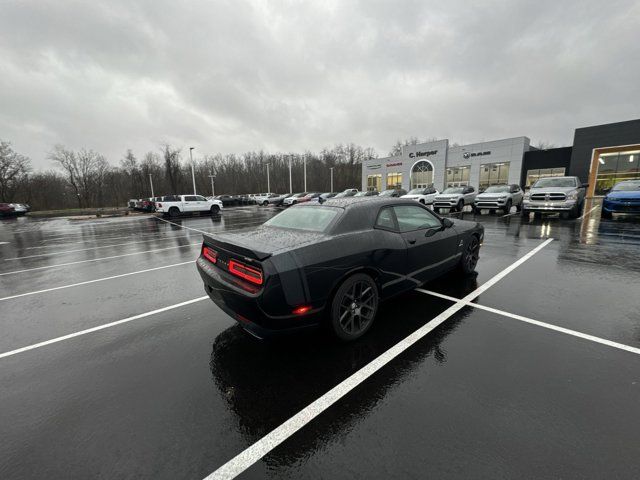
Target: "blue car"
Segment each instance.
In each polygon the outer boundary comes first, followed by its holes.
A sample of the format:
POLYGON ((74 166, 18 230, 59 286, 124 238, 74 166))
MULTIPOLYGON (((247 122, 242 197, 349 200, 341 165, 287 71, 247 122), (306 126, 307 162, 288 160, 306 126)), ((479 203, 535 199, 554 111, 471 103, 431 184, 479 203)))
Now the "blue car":
POLYGON ((612 213, 635 214, 640 215, 640 179, 634 180, 627 180, 617 183, 605 197, 603 201, 601 216, 604 218, 612 218, 612 213))

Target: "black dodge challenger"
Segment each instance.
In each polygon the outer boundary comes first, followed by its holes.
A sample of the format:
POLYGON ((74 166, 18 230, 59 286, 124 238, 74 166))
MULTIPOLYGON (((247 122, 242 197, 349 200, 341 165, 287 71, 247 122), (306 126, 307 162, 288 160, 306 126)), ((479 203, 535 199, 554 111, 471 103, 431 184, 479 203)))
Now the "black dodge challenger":
POLYGON ((380 301, 415 288, 456 267, 464 275, 475 270, 484 233, 483 226, 475 222, 442 218, 415 201, 390 198, 351 197, 326 201, 322 204, 295 206, 275 216, 259 227, 252 230, 206 235, 197 265, 207 293, 216 304, 251 333, 261 338, 280 332, 300 329, 327 324, 341 340, 352 340, 361 336, 371 327, 380 301))

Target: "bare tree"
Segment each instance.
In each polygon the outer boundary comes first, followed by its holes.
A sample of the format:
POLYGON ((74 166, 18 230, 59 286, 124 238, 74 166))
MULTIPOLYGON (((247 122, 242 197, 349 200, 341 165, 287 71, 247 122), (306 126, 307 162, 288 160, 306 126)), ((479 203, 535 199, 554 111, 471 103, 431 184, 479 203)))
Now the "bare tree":
POLYGON ((533 146, 536 148, 542 150, 550 149, 552 148, 556 148, 556 145, 550 142, 546 141, 539 141, 533 146))
POLYGON ((166 144, 161 147, 162 155, 164 161, 165 177, 169 183, 172 193, 179 193, 180 169, 180 149, 173 149, 170 145, 166 144))
POLYGON ((13 150, 9 142, 0 141, 0 199, 4 202, 11 201, 15 201, 14 197, 20 185, 25 179, 27 175, 31 170, 31 163, 29 158, 18 153, 13 150))

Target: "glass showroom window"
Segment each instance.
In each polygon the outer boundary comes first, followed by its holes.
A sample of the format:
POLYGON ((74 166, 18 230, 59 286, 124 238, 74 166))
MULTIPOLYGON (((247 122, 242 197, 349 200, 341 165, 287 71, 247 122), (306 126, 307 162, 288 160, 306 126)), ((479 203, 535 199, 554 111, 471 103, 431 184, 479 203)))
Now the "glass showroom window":
POLYGON ((393 188, 400 189, 402 186, 402 173, 400 172, 393 172, 387 174, 387 189, 395 189, 393 188))
POLYGON ((447 187, 463 186, 467 186, 469 184, 469 180, 470 166, 462 166, 460 167, 451 167, 447 169, 447 187))
POLYGON ((533 169, 527 171, 526 182, 526 186, 529 187, 534 184, 537 180, 541 178, 552 177, 565 176, 565 167, 559 168, 533 169))
POLYGON ((484 189, 491 185, 502 184, 507 184, 508 182, 510 164, 508 162, 504 163, 498 163, 484 164, 480 166, 480 176, 479 189, 484 189))
POLYGON ((381 191, 382 175, 383 174, 376 174, 372 175, 368 175, 367 178, 367 190, 370 191, 381 191))
POLYGON ((413 167, 411 173, 411 188, 425 188, 433 185, 433 167, 430 162, 424 160, 416 163, 413 167))
POLYGON ((624 180, 628 180, 640 178, 640 150, 636 151, 620 153, 608 153, 600 155, 598 161, 598 171, 596 179, 595 195, 604 195, 617 183, 624 180))

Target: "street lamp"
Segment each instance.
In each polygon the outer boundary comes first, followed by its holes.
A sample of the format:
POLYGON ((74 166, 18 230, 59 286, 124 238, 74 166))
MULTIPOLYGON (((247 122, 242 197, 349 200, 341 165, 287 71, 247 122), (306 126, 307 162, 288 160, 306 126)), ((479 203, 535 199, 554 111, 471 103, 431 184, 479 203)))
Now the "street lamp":
POLYGON ((330 167, 330 191, 333 192, 333 175, 334 167, 330 167))
POLYGON ((305 154, 304 158, 303 156, 303 160, 304 184, 304 192, 307 192, 307 179, 306 170, 307 172, 306 165, 307 155, 305 154))
POLYGON ((148 174, 149 178, 151 191, 151 196, 152 198, 155 197, 154 193, 154 189, 152 179, 152 174, 150 173, 148 174))
POLYGON ((190 147, 189 149, 191 164, 191 168, 193 187, 193 192, 195 196, 196 194, 196 188, 195 175, 193 159, 192 152, 193 151, 195 147, 190 147))
POLYGON ((271 193, 270 186, 270 182, 269 169, 270 163, 268 163, 266 164, 267 178, 267 193, 271 193))
POLYGON ((214 186, 214 182, 215 176, 212 174, 208 175, 208 176, 211 180, 211 185, 212 197, 215 196, 214 186))
POLYGON ((290 194, 293 194, 292 185, 292 157, 289 153, 288 157, 289 159, 289 172, 290 194))

